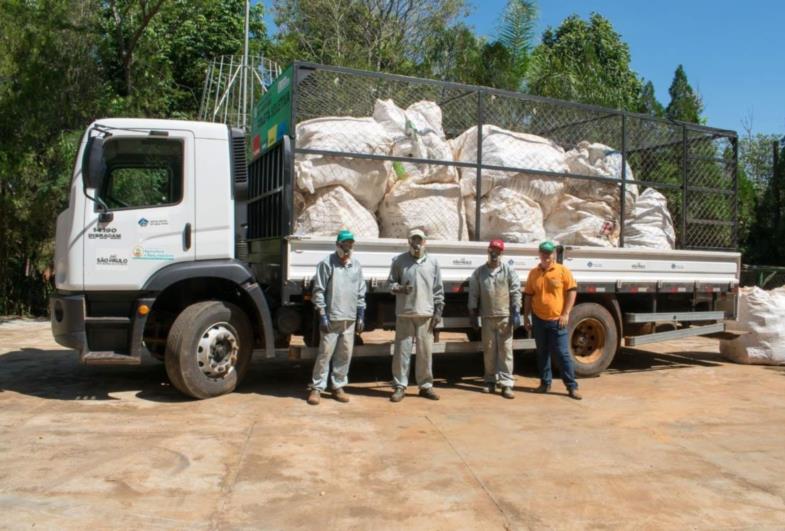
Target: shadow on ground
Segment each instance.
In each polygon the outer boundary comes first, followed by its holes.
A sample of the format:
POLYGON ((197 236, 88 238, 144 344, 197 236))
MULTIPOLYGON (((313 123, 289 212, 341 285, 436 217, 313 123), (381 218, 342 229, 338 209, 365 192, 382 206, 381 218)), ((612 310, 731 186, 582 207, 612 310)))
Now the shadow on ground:
MULTIPOLYGON (((9 391, 51 400, 115 400, 114 393, 135 392, 137 397, 149 401, 167 403, 187 400, 170 385, 163 364, 151 359, 136 367, 83 366, 74 351, 25 348, 0 355, 0 392, 9 391)), ((310 378, 312 362, 271 362, 255 359, 247 378, 237 391, 241 393, 256 393, 279 397, 303 397, 310 378)), ((614 374, 695 367, 712 367, 721 365, 718 353, 686 352, 662 354, 644 350, 624 348, 620 350, 607 373, 614 374)), ((482 357, 477 354, 434 358, 434 371, 437 387, 453 387, 472 392, 482 392, 482 357)), ((388 396, 390 392, 390 357, 357 359, 353 361, 350 377, 352 384, 352 393, 367 396, 388 396)), ((516 374, 536 380, 537 376, 536 361, 532 352, 516 353, 516 374)), ((518 383, 516 390, 525 392, 534 389, 518 383)))

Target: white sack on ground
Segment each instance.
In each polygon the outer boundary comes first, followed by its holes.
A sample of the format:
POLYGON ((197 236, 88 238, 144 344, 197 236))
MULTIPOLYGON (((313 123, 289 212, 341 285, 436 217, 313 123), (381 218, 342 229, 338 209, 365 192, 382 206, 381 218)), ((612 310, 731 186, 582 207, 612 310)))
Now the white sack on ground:
MULTIPOLYGON (((540 205, 522 193, 510 188, 497 187, 492 190, 482 199, 480 221, 480 240, 501 239, 508 242, 524 243, 541 241, 546 238, 543 226, 543 215, 540 205)), ((476 198, 472 195, 465 198, 466 214, 470 235, 474 238, 475 232, 476 198)))
MULTIPOLYGON (((373 117, 393 140, 391 154, 395 156, 437 160, 453 160, 452 149, 446 140, 442 125, 442 113, 440 107, 432 101, 421 101, 411 105, 405 110, 400 108, 391 100, 376 100, 373 117)), ((423 184, 441 182, 453 183, 458 181, 458 173, 455 167, 442 165, 405 163, 394 164, 397 178, 423 184)))
MULTIPOLYGON (((392 163, 385 161, 378 161, 318 155, 297 155, 295 159, 295 171, 298 190, 312 194, 324 187, 341 185, 368 209, 375 210, 386 192, 389 180, 392 175, 392 163)), ((297 125, 297 147, 302 148, 380 155, 389 155, 392 149, 393 138, 378 122, 371 118, 335 117, 325 117, 305 121, 297 125)))
MULTIPOLYGON (((622 179, 621 164, 621 152, 603 144, 582 141, 573 149, 567 152, 565 158, 570 173, 583 175, 622 179)), ((589 201, 605 201, 610 203, 616 211, 620 211, 620 184, 574 178, 565 180, 565 193, 576 196, 589 201)), ((626 182, 626 191, 625 212, 631 212, 638 194, 638 185, 626 182)), ((633 181, 634 177, 631 167, 626 162, 626 181, 633 181)))
POLYGON ((378 212, 381 222, 381 236, 388 238, 407 238, 410 230, 417 228, 422 229, 429 239, 448 240, 468 240, 468 233, 459 184, 444 183, 422 184, 407 180, 403 180, 396 183, 382 201, 378 212))
MULTIPOLYGON (((498 166, 564 173, 567 169, 564 150, 556 143, 548 139, 534 135, 509 131, 493 125, 483 125, 483 148, 482 159, 484 165, 498 166)), ((498 186, 513 186, 518 191, 540 204, 546 214, 551 210, 558 200, 563 188, 563 178, 543 176, 525 172, 515 173, 484 169, 481 194, 485 196, 489 191, 498 186)), ((455 160, 466 162, 476 162, 477 148, 477 128, 476 125, 451 141, 455 160)), ((469 168, 461 168, 461 182, 464 195, 476 195, 476 170, 469 168)))
POLYGON ((768 291, 756 287, 740 289, 738 322, 729 322, 730 327, 750 332, 732 340, 721 340, 720 345, 720 352, 722 356, 734 362, 746 364, 785 365, 785 286, 768 291))
POLYGON ((618 247, 619 234, 618 215, 606 201, 587 201, 581 198, 565 194, 557 207, 550 216, 545 219, 544 226, 547 237, 563 245, 578 245, 608 247, 618 247))
POLYGON ((671 215, 668 209, 666 197, 652 188, 648 188, 637 198, 633 210, 625 221, 624 234, 624 247, 636 248, 673 249, 676 238, 671 215))
POLYGON ((295 223, 295 234, 306 234, 316 236, 335 236, 340 230, 347 229, 353 232, 356 237, 363 239, 375 239, 379 237, 379 230, 377 222, 373 214, 361 205, 350 193, 340 186, 319 189, 315 195, 303 197, 295 197, 295 201, 297 216, 295 223))

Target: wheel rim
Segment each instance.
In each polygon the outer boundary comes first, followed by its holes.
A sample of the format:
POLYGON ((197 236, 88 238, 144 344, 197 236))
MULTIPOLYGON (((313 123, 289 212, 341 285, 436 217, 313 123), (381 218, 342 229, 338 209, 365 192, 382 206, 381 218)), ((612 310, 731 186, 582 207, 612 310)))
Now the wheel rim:
POLYGON ((573 331, 570 344, 573 355, 578 362, 585 364, 593 363, 602 357, 606 341, 606 334, 604 325, 598 319, 592 318, 585 318, 578 322, 573 331))
POLYGON ((201 334, 197 347, 196 355, 199 368, 205 376, 215 379, 222 379, 233 373, 238 358, 239 348, 238 334, 234 328, 225 322, 212 325, 201 334))

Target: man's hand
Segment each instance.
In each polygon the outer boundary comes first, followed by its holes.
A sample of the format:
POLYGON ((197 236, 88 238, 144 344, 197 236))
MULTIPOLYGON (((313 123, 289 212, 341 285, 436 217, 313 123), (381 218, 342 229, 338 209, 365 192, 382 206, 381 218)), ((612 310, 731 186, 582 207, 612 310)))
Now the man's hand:
POLYGON ((358 309, 356 321, 355 326, 355 333, 362 333, 365 328, 364 319, 365 309, 358 309))
POLYGON ((442 320, 442 316, 443 308, 439 306, 437 306, 434 311, 431 321, 429 329, 430 332, 433 332, 436 327, 442 320))
POLYGON ((559 328, 566 328, 568 325, 569 320, 569 316, 568 314, 566 315, 561 315, 558 320, 559 320, 559 328))
POLYGON ((320 319, 320 330, 325 333, 328 333, 330 330, 330 322, 326 314, 321 314, 320 319))
POLYGON ((526 330, 531 330, 532 328, 532 323, 530 315, 525 315, 524 318, 524 326, 526 330))
POLYGON ((405 285, 401 285, 398 283, 393 283, 390 287, 390 291, 395 294, 410 294, 413 290, 413 286, 408 283, 405 285))
POLYGON ((476 331, 480 330, 480 319, 477 311, 472 310, 474 311, 470 311, 470 321, 472 328, 476 331))
POLYGON ((512 323, 513 329, 517 329, 523 325, 523 320, 520 311, 516 308, 513 309, 512 318, 512 323))

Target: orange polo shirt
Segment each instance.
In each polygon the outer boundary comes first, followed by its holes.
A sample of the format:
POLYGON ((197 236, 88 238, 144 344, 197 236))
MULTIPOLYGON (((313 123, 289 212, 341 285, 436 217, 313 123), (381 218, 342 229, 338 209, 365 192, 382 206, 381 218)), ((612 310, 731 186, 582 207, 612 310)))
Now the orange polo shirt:
POLYGON ((523 293, 532 297, 532 309, 534 314, 541 319, 546 320, 558 319, 561 315, 564 308, 565 298, 568 291, 577 289, 577 284, 570 270, 562 264, 554 263, 545 271, 538 265, 530 271, 523 293))

